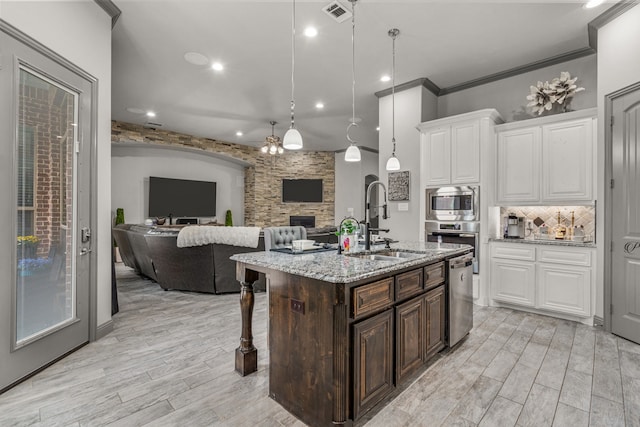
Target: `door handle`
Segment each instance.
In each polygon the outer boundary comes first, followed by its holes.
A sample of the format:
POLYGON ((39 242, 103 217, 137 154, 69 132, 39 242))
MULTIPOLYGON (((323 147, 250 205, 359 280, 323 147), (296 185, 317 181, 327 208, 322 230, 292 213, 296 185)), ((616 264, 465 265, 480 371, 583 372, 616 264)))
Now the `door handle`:
POLYGON ((80 254, 81 256, 89 254, 91 251, 92 253, 92 249, 88 248, 82 248, 80 252, 80 254))

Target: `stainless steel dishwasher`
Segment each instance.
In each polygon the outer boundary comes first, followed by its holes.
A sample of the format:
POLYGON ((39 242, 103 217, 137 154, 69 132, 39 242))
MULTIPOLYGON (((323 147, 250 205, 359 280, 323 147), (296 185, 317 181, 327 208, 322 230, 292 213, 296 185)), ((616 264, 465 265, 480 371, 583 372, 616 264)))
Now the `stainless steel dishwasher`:
POLYGON ((472 292, 473 280, 473 255, 470 253, 448 260, 449 300, 448 345, 451 347, 458 343, 461 339, 469 333, 473 326, 473 296, 472 292))

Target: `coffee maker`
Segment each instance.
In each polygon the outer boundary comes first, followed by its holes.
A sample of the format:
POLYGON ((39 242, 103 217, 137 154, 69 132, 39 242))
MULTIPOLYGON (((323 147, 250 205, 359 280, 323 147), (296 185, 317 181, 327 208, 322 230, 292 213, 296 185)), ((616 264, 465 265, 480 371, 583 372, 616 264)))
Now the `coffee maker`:
POLYGON ((504 238, 523 239, 525 236, 525 217, 516 216, 514 213, 509 213, 505 219, 506 227, 505 234, 504 238))

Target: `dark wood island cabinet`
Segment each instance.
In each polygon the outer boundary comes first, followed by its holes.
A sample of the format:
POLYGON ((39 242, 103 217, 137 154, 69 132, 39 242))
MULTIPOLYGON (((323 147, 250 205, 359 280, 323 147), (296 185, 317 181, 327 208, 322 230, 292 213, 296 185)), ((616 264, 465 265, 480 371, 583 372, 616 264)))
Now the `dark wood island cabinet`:
POLYGON ((251 336, 252 283, 258 272, 266 274, 269 297, 269 395, 302 421, 312 426, 349 425, 373 408, 408 378, 425 367, 428 359, 445 347, 446 307, 445 258, 468 252, 470 247, 462 245, 441 245, 436 252, 427 242, 419 245, 410 245, 405 249, 411 256, 397 260, 372 260, 332 253, 294 255, 262 252, 235 255, 231 258, 237 262, 237 276, 242 285, 241 303, 243 322, 241 345, 236 352, 236 370, 243 375, 256 371, 257 351, 253 346, 251 336))

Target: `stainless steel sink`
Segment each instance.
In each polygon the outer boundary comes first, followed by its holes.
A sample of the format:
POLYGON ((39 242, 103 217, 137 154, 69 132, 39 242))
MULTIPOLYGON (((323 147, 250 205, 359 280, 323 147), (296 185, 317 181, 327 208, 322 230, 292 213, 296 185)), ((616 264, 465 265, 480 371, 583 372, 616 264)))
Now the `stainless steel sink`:
POLYGON ((382 261, 397 261, 405 259, 410 259, 416 257, 420 255, 412 253, 394 250, 384 250, 382 251, 358 253, 349 253, 345 255, 358 258, 364 259, 382 261))

